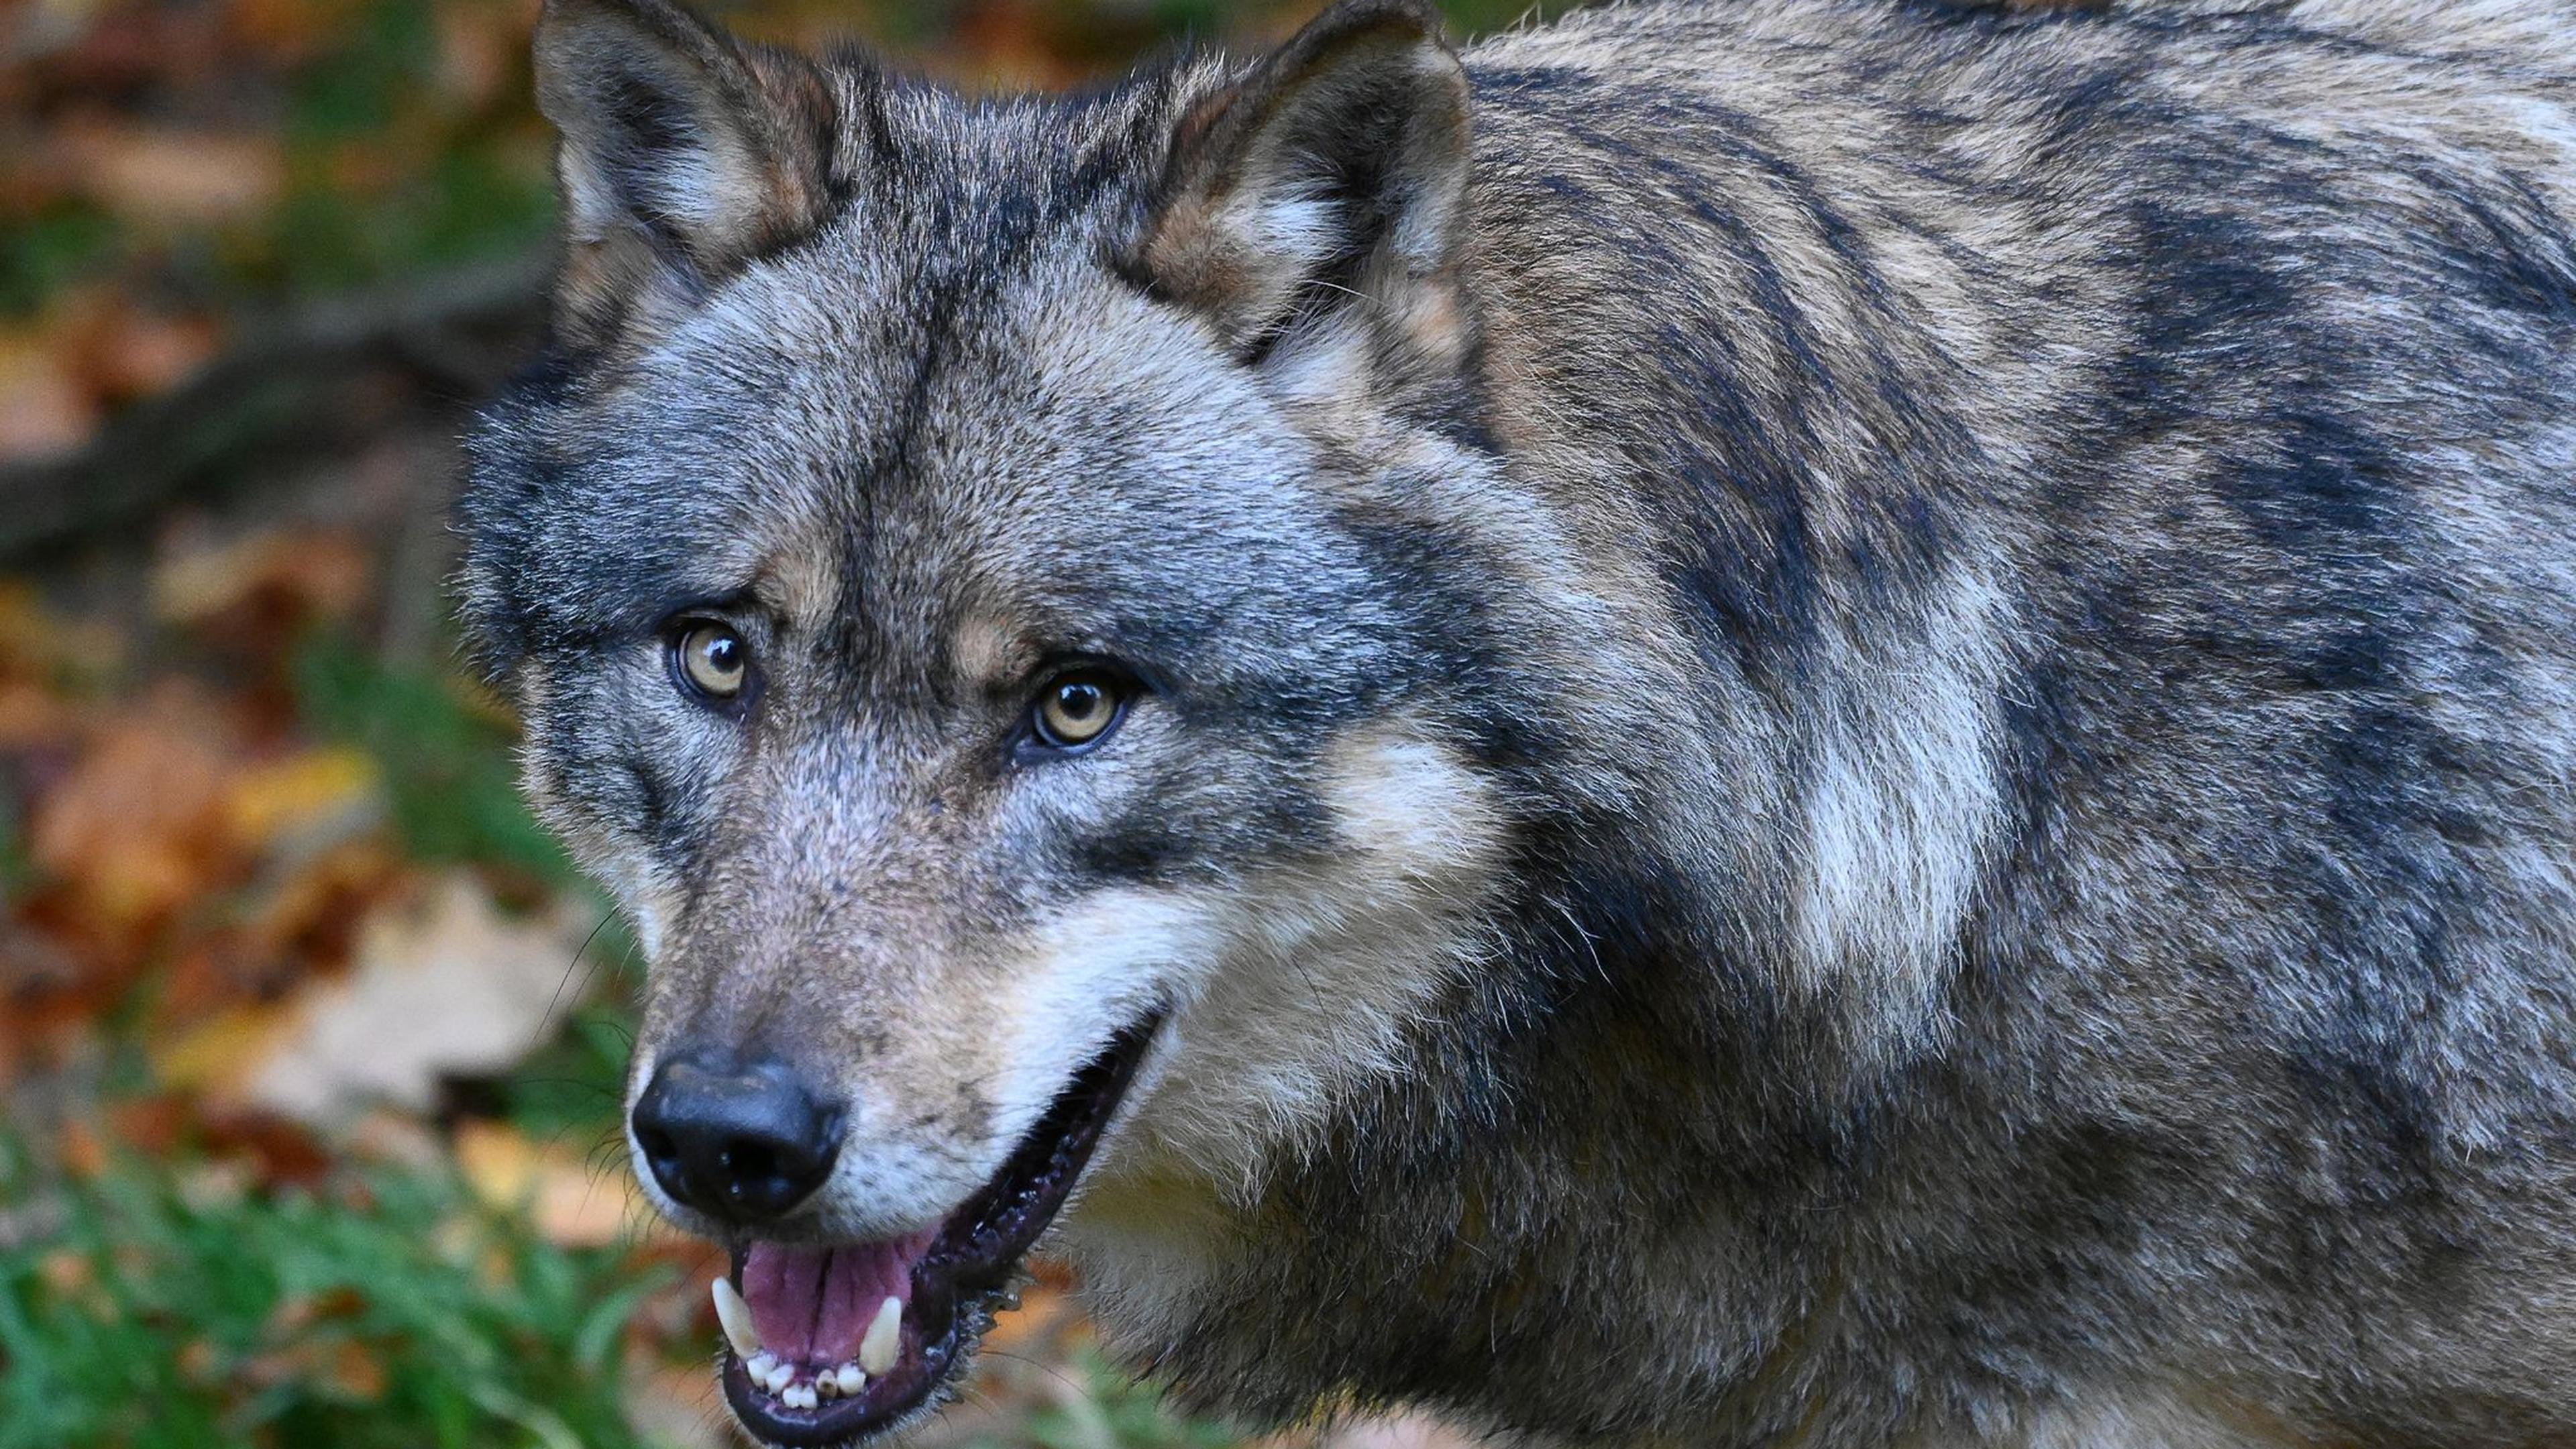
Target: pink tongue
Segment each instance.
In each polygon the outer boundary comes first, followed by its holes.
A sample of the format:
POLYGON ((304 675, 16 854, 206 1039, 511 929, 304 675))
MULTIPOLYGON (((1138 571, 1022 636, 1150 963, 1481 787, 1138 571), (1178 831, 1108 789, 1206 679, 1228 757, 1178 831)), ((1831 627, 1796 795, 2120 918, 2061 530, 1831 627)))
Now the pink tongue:
POLYGON ((912 1268, 936 1235, 928 1231, 910 1238, 816 1249, 754 1243, 745 1254, 740 1285, 764 1348, 784 1360, 828 1367, 855 1359, 866 1331, 888 1296, 910 1302, 912 1268))

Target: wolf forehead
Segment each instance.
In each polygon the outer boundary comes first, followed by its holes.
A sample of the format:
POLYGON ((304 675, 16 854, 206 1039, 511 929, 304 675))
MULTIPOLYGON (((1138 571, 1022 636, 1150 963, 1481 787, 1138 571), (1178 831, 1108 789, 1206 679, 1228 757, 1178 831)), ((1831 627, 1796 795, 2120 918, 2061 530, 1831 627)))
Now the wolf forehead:
POLYGON ((473 468, 464 503, 468 619, 496 672, 545 647, 581 648, 645 630, 692 602, 755 597, 805 619, 899 628, 930 607, 946 628, 1042 622, 1137 645, 1227 633, 1219 606, 1256 618, 1261 594, 1283 589, 1350 598, 1367 567, 1308 486, 1322 459, 1180 310, 1161 303, 1119 266, 1159 160, 1143 140, 1215 72, 1187 62, 1145 73, 1097 96, 977 104, 854 66, 833 72, 848 90, 835 147, 859 153, 829 215, 718 281, 643 345, 558 346, 486 413, 472 441, 473 468))

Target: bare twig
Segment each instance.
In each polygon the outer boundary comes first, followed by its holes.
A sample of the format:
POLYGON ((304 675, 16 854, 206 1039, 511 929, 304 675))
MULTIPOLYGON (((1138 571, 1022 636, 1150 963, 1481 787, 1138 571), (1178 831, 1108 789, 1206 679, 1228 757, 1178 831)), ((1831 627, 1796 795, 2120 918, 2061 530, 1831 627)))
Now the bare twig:
POLYGON ((253 454, 335 436, 357 381, 396 370, 452 402, 478 394, 495 383, 540 317, 548 257, 534 255, 430 277, 403 287, 318 301, 247 329, 240 341, 186 384, 133 407, 110 423, 90 445, 69 458, 0 468, 0 559, 17 558, 135 520, 253 454))

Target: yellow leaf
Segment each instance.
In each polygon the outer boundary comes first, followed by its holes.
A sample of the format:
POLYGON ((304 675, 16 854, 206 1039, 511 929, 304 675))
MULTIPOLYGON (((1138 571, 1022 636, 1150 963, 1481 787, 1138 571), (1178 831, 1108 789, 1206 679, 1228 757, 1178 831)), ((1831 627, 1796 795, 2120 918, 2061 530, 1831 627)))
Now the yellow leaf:
POLYGON ((229 1008, 148 1052, 157 1081, 166 1088, 226 1099, 237 1097, 254 1075, 286 1042, 294 1019, 292 1011, 279 1005, 247 1004, 229 1008))
POLYGON ((310 830, 325 823, 366 817, 374 812, 378 779, 375 763, 365 753, 346 747, 320 749, 247 771, 233 783, 225 803, 226 820, 234 839, 254 849, 292 833, 310 830))
POLYGON ((540 1235, 560 1247, 603 1247, 666 1230, 644 1204, 629 1173, 615 1161, 594 1166, 567 1146, 535 1144, 511 1126, 473 1120, 459 1127, 454 1148, 459 1169, 479 1198, 498 1210, 527 1212, 540 1235))
POLYGON ((504 1124, 485 1121, 467 1121, 458 1127, 454 1152, 460 1172, 479 1198, 495 1209, 514 1210, 525 1205, 532 1194, 542 1163, 542 1151, 521 1133, 504 1124))

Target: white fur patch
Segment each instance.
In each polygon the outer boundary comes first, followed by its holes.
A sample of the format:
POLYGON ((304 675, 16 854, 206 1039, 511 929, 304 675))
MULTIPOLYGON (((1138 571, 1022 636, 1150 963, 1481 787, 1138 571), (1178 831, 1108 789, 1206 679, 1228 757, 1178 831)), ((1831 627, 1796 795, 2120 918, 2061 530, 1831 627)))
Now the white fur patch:
POLYGON ((2223 1415, 2172 1394, 2150 1393, 2117 1396, 2049 1409, 2027 1420, 2021 1433, 1997 1441, 2014 1449, 2286 1449, 2311 1442, 2288 1431, 2269 1432, 2242 1415, 2223 1415))
POLYGON ((1067 996, 1127 990, 1115 964, 1123 957, 1133 972, 1158 955, 1178 968, 1178 1000, 1161 1054, 1136 1090, 1136 1118, 1104 1152, 1066 1229, 1066 1249, 1123 1292, 1170 1300, 1190 1272, 1194 1214, 1251 1194, 1263 1163, 1275 1153, 1311 1150, 1337 1099, 1370 1076, 1400 1069, 1404 1034, 1439 992, 1474 962, 1481 945, 1473 923, 1490 887, 1504 821, 1488 786, 1444 749, 1390 725, 1357 730, 1332 751, 1328 793, 1342 847, 1332 861, 1246 880, 1233 891, 1120 892, 1097 899, 1078 917, 1092 932, 1092 946, 1049 967, 1068 976, 1067 996))
POLYGON ((1884 1050, 1919 1042, 1999 819, 2002 802, 1992 751, 2000 661, 1990 643, 2000 602, 1976 572, 1963 572, 1924 622, 1919 637, 1848 660, 1812 735, 1818 756, 1804 802, 1806 838, 1794 929, 1813 989, 1866 981, 1878 1028, 1865 1036, 1884 1050))

